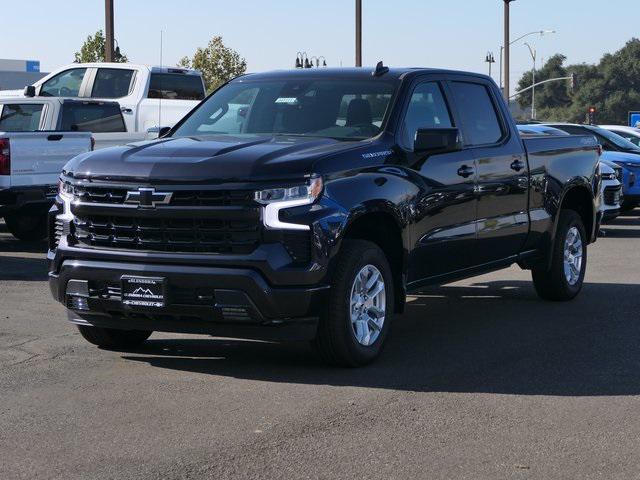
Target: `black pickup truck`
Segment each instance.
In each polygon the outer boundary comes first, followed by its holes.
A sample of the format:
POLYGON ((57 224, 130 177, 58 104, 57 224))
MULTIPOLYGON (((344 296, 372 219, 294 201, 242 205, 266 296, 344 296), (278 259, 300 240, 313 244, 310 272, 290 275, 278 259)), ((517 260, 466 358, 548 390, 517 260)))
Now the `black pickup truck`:
POLYGON ((595 241, 598 227, 599 147, 592 136, 521 138, 494 82, 484 75, 432 69, 390 69, 379 64, 376 69, 323 69, 243 75, 218 89, 161 139, 82 154, 69 162, 62 173, 59 194, 50 214, 50 285, 53 296, 68 308, 69 317, 88 341, 106 348, 128 348, 145 341, 154 330, 273 340, 310 340, 325 361, 354 367, 371 361, 380 354, 395 314, 403 312, 406 295, 430 284, 440 284, 517 264, 531 270, 537 293, 547 300, 570 300, 580 292, 585 274, 588 244, 595 241))

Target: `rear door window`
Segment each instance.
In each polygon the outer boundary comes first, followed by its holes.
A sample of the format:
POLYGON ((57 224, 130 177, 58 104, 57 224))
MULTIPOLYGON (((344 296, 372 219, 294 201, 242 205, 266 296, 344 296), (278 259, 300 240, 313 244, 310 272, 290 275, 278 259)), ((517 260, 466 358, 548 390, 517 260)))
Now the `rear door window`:
POLYGON ((0 106, 1 110, 0 121, 0 131, 21 132, 39 131, 43 111, 44 109, 44 104, 6 104, 0 106))
POLYGON ((91 95, 94 98, 121 98, 127 96, 130 92, 135 71, 127 69, 117 69, 99 68, 96 74, 91 95))
POLYGON ((163 74, 153 73, 151 74, 148 98, 174 100, 202 100, 205 95, 203 83, 201 77, 197 75, 189 75, 173 73, 163 74))
POLYGON ((487 87, 482 84, 466 82, 452 82, 451 87, 459 110, 465 144, 469 146, 474 146, 495 144, 501 140, 505 133, 498 115, 496 107, 487 87))
POLYGON ((126 128, 119 105, 114 103, 84 102, 73 102, 63 104, 60 130, 65 131, 75 131, 99 133, 120 132, 126 132, 126 128))
POLYGON ((79 96, 80 89, 86 73, 86 68, 77 68, 64 71, 48 80, 42 84, 40 91, 40 96, 65 97, 75 97, 79 96))

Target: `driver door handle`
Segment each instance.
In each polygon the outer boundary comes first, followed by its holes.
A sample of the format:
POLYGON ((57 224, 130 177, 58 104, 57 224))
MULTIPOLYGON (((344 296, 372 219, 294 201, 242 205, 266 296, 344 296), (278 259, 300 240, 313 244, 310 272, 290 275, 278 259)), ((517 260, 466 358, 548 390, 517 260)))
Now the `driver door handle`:
POLYGON ((471 176, 475 173, 474 169, 466 165, 463 165, 457 170, 457 174, 463 178, 467 178, 471 176))
POLYGON ((520 159, 516 159, 511 163, 510 168, 515 171, 518 172, 524 169, 525 168, 525 164, 520 159))

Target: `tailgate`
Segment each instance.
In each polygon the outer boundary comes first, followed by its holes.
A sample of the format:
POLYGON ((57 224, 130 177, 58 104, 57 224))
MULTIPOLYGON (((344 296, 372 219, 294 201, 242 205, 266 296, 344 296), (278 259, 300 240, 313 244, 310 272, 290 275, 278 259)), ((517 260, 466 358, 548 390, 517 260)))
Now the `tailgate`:
POLYGON ((9 138, 10 146, 11 170, 11 187, 55 184, 64 165, 72 158, 91 149, 91 133, 79 132, 21 132, 19 133, 0 133, 0 138, 9 138))

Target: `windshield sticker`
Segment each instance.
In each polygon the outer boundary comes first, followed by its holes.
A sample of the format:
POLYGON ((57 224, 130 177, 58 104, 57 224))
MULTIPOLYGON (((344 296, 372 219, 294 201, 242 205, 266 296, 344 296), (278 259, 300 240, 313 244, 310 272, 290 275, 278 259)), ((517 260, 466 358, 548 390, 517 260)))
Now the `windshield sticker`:
POLYGON ((299 100, 295 97, 278 97, 275 102, 276 104, 280 104, 297 105, 299 100))

